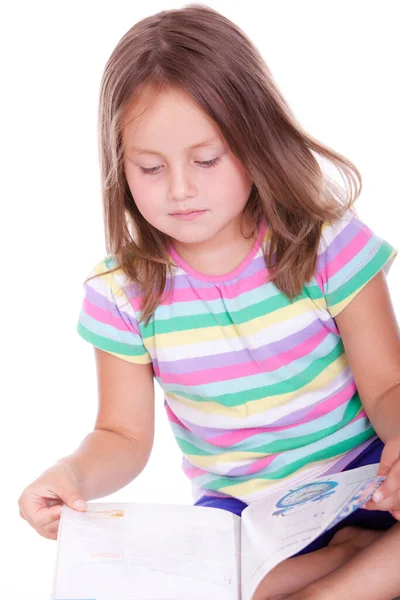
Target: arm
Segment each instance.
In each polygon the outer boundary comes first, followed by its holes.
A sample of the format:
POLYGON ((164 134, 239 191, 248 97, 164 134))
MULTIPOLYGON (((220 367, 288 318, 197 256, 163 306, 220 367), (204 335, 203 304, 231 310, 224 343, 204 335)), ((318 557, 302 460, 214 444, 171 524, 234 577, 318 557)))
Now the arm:
POLYGON ((98 384, 99 407, 94 429, 84 439, 76 451, 58 461, 67 464, 73 471, 79 488, 85 500, 103 497, 125 486, 138 476, 146 465, 150 456, 154 438, 154 389, 152 365, 131 363, 95 347, 98 384))
POLYGON ((391 301, 384 274, 380 271, 353 299, 335 318, 342 338, 347 358, 355 380, 363 406, 375 430, 383 442, 400 435, 400 333, 391 301))

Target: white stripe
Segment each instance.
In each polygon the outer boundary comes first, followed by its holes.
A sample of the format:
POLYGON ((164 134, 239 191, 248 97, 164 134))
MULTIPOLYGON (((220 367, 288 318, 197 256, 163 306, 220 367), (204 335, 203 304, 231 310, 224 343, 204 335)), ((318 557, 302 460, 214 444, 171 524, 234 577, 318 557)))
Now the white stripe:
MULTIPOLYGON (((311 407, 322 399, 331 395, 347 384, 354 381, 350 368, 346 367, 343 371, 336 376, 330 384, 323 388, 298 395, 285 403, 276 407, 268 409, 260 413, 243 417, 243 413, 247 413, 245 406, 231 407, 231 414, 237 413, 238 417, 236 419, 226 414, 224 415, 205 413, 185 405, 168 396, 166 398, 169 405, 178 418, 203 427, 211 427, 225 429, 229 431, 251 427, 264 427, 269 425, 277 420, 305 407, 311 407)), ((211 404, 214 401, 210 399, 211 404)))
MULTIPOLYGON (((268 343, 273 343, 301 331, 318 319, 324 321, 332 318, 326 310, 321 311, 316 308, 286 320, 265 327, 254 334, 245 338, 241 337, 225 338, 218 340, 200 342, 173 346, 163 348, 157 346, 157 359, 160 361, 173 361, 199 357, 214 356, 227 352, 238 351, 249 348, 256 349, 264 346, 268 343)), ((191 334, 195 339, 196 330, 193 330, 191 334)))

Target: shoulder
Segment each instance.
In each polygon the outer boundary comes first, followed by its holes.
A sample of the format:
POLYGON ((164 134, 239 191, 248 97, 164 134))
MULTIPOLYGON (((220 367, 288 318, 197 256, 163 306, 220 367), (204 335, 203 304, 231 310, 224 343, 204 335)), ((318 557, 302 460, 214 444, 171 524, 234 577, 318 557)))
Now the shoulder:
POLYGON ((321 236, 318 251, 319 255, 323 254, 328 248, 332 250, 335 246, 337 247, 346 245, 362 230, 372 233, 369 229, 366 224, 361 221, 354 208, 348 210, 339 218, 333 221, 323 221, 321 228, 321 236))
POLYGON ((317 272, 325 271, 327 275, 338 271, 346 267, 357 269, 356 265, 360 266, 366 264, 379 252, 383 257, 389 257, 395 249, 389 243, 375 232, 360 218, 353 208, 346 211, 342 217, 332 222, 323 222, 321 229, 321 236, 318 249, 317 266, 317 272))
POLYGON ((321 237, 318 252, 316 270, 316 279, 319 286, 326 299, 332 315, 336 316, 366 284, 370 280, 382 269, 387 275, 397 253, 397 249, 371 229, 357 214, 354 209, 347 211, 342 217, 332 222, 324 222, 321 231, 321 237))
MULTIPOLYGON (((126 289, 129 285, 129 279, 117 262, 115 255, 106 255, 92 267, 84 281, 83 285, 86 290, 90 289, 94 291, 99 295, 115 301, 126 301, 127 297, 127 293, 126 289)), ((130 287, 130 295, 132 291, 130 287)))
POLYGON ((129 284, 129 280, 127 276, 119 265, 115 256, 113 255, 107 255, 96 263, 91 269, 86 279, 92 278, 100 280, 114 287, 118 286, 122 288, 129 284))
POLYGON ((93 266, 84 283, 84 296, 77 326, 79 335, 90 342, 96 347, 129 361, 143 363, 152 361, 143 343, 136 307, 136 296, 134 291, 127 287, 128 277, 118 265, 114 256, 106 256, 93 266))

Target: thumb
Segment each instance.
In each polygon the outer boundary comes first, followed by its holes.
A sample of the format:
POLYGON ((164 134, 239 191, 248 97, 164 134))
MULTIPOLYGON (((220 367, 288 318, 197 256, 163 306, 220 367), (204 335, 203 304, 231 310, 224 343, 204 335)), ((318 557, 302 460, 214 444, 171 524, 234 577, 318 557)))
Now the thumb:
POLYGON ((68 489, 68 488, 63 490, 60 495, 61 498, 66 505, 71 508, 78 511, 85 511, 87 507, 85 500, 82 497, 79 492, 76 488, 68 489))
POLYGON ((64 479, 64 487, 62 495, 60 496, 64 503, 71 508, 78 511, 85 511, 87 507, 86 503, 82 496, 77 488, 76 481, 76 477, 74 473, 68 463, 62 461, 58 461, 57 466, 60 465, 67 468, 69 472, 72 477, 72 483, 69 479, 67 483, 64 479))
POLYGON ((71 505, 73 509, 80 511, 86 511, 87 506, 85 501, 81 498, 74 499, 71 505))
POLYGON ((386 442, 382 452, 378 471, 377 476, 388 476, 389 473, 394 464, 396 463, 399 457, 399 452, 400 440, 394 439, 386 442))

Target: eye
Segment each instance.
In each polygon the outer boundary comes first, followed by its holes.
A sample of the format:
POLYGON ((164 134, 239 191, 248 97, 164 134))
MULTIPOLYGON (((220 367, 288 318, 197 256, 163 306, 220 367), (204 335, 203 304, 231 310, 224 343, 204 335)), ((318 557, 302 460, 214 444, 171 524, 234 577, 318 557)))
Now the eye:
POLYGON ((156 174, 159 172, 154 170, 158 168, 159 167, 147 168, 140 167, 141 172, 145 174, 152 175, 152 174, 156 174))
MULTIPOLYGON (((217 157, 217 158, 209 160, 210 161, 199 161, 196 163, 200 165, 204 168, 215 167, 219 162, 221 157, 217 157)), ((140 167, 141 172, 146 175, 155 175, 159 173, 159 166, 155 166, 157 167, 150 168, 146 168, 140 167)))
POLYGON ((216 166, 220 160, 220 156, 216 158, 208 161, 203 161, 198 164, 200 164, 206 168, 216 166))

